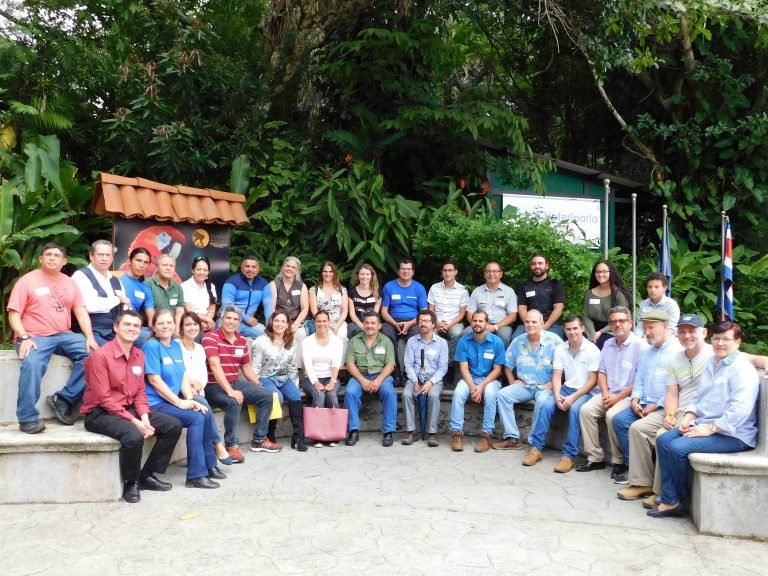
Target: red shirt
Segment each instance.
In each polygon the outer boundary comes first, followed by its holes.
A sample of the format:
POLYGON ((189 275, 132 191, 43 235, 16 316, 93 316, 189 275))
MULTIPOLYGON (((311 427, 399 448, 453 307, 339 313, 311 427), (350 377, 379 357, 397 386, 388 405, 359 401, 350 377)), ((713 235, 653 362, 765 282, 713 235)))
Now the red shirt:
MULTIPOLYGON (((220 359, 221 366, 228 382, 233 382, 238 379, 240 367, 250 363, 246 338, 236 331, 233 344, 229 342, 224 335, 220 328, 206 333, 202 341, 202 345, 205 350, 206 358, 217 357, 220 359)), ((208 382, 213 384, 217 383, 215 378, 209 367, 208 374, 208 382)))
POLYGON ((87 414, 99 407, 111 414, 130 420, 135 417, 125 408, 134 407, 138 417, 150 412, 144 385, 144 370, 145 360, 143 352, 135 347, 131 347, 128 359, 115 338, 89 355, 85 362, 85 390, 80 413, 87 414))
POLYGON ((73 280, 62 272, 50 277, 38 269, 30 272, 19 279, 15 285, 8 300, 7 309, 20 313, 22 323, 27 334, 34 336, 45 337, 71 330, 71 313, 74 308, 85 306, 82 294, 73 280))

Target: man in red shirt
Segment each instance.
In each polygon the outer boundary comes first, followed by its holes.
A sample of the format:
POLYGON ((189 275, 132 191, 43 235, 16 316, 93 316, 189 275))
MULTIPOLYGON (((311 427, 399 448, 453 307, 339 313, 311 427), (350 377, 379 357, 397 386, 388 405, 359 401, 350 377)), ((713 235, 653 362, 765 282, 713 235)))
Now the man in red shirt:
POLYGON ((85 362, 85 389, 81 411, 85 416, 85 429, 114 438, 121 442, 120 465, 123 482, 123 500, 133 504, 140 500, 139 489, 162 491, 170 490, 172 485, 155 477, 154 473, 165 473, 183 426, 176 418, 159 412, 151 413, 145 391, 144 378, 145 357, 142 351, 133 346, 141 331, 141 317, 135 311, 122 311, 114 323, 115 338, 93 353, 85 362), (144 440, 155 435, 156 441, 142 469, 141 462, 144 440))
POLYGON ((84 386, 83 363, 89 352, 98 348, 92 332, 90 319, 80 290, 73 280, 60 271, 66 263, 66 250, 61 246, 50 241, 45 245, 39 258, 40 268, 22 276, 13 287, 7 306, 9 322, 16 335, 16 346, 21 365, 17 401, 17 417, 21 431, 32 434, 42 432, 46 426, 38 421, 39 413, 36 404, 40 395, 40 383, 46 371, 51 355, 55 353, 70 358, 74 363, 70 377, 66 385, 56 393, 46 398, 56 417, 62 424, 71 425, 75 422, 70 415, 70 410, 82 397, 84 386), (74 313, 83 334, 71 332, 71 317, 74 313))
POLYGON ((276 452, 281 449, 281 445, 267 438, 270 414, 273 401, 272 394, 259 384, 254 384, 260 380, 253 370, 246 340, 237 330, 241 320, 241 310, 235 306, 230 304, 221 308, 221 328, 207 332, 202 341, 202 345, 205 350, 209 368, 208 384, 205 388, 205 395, 210 405, 224 410, 224 437, 226 448, 235 463, 242 463, 245 459, 239 448, 239 441, 236 435, 241 409, 243 403, 256 405, 257 411, 257 419, 254 429, 250 450, 256 452, 276 452), (246 379, 238 379, 240 369, 246 379))

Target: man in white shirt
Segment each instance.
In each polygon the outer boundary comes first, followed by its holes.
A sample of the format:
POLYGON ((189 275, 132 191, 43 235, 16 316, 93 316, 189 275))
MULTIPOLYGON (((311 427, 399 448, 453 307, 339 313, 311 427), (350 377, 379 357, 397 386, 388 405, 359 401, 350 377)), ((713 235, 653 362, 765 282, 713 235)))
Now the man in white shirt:
POLYGON ((469 299, 469 294, 466 288, 456 281, 458 270, 454 261, 449 259, 442 265, 442 275, 443 281, 432 285, 428 293, 427 299, 429 307, 437 316, 436 332, 443 338, 448 341, 449 349, 449 362, 453 361, 456 345, 464 329, 464 320, 469 299))

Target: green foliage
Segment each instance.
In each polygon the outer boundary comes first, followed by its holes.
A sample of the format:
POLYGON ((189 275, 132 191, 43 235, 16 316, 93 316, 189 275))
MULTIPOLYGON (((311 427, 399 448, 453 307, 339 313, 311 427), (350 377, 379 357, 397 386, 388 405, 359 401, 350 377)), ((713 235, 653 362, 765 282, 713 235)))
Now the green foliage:
POLYGON ((540 252, 546 255, 550 263, 550 275, 563 282, 567 297, 566 312, 582 314, 582 297, 588 285, 590 272, 594 263, 600 256, 586 247, 571 243, 562 231, 547 220, 532 215, 518 215, 506 220, 498 220, 491 214, 478 213, 470 217, 457 210, 452 210, 419 225, 413 241, 415 255, 420 264, 420 273, 426 277, 439 278, 439 267, 444 259, 451 258, 455 260, 460 271, 460 281, 471 288, 484 283, 483 272, 485 265, 492 261, 498 262, 504 271, 503 282, 515 288, 529 276, 529 259, 534 254, 540 252))

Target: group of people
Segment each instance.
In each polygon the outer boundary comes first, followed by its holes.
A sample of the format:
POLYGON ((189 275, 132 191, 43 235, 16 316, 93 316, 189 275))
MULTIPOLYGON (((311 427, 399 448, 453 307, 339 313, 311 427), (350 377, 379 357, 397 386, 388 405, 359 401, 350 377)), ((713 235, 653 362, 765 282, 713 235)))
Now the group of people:
POLYGON ((755 366, 765 367, 767 359, 740 354, 741 329, 728 321, 714 325, 713 347, 705 344, 706 328, 698 314, 681 315, 675 301, 664 295, 667 279, 662 274, 649 275, 637 325, 633 325, 631 297, 610 260, 596 262, 584 301, 584 319, 571 315, 561 323, 566 297, 561 283, 549 277, 547 257, 537 253, 529 261, 531 277, 514 290, 502 282, 503 270, 493 261, 484 267, 485 283, 470 293, 457 281, 458 269, 452 260, 442 264, 442 280, 428 290, 414 279, 414 262, 405 258, 398 263, 398 276, 379 289, 376 271, 365 263, 356 272, 350 290, 341 285, 335 264, 325 262, 318 283, 309 290, 301 277, 301 261, 289 256, 272 282, 261 277, 259 259, 248 255, 218 293, 208 279, 210 263, 203 255, 194 259, 189 280, 176 282, 174 257, 163 254, 153 264, 143 247, 130 252, 128 270, 119 279, 110 273, 114 251, 111 243, 101 239, 92 245, 89 265, 68 277, 60 271, 66 262, 65 248, 49 242, 39 257, 40 268, 18 279, 8 303, 9 320, 16 334, 21 367, 17 411, 20 429, 30 434, 44 431, 36 406, 42 377, 52 353, 67 355, 75 362, 69 382, 46 400, 61 424, 73 425, 72 408, 82 401, 85 429, 119 439, 124 500, 137 503, 143 490, 169 490, 172 486, 156 477, 164 473, 182 429, 187 428, 187 487, 215 489, 226 476, 218 465, 244 462, 237 433, 243 403, 256 406, 250 451, 271 453, 282 449, 275 437, 276 420, 270 420, 274 395, 288 406, 293 429, 291 448, 308 451, 304 430, 301 388, 317 407, 337 406, 342 372, 348 376, 343 404, 348 411, 347 446, 359 442, 359 412, 365 393, 378 395, 382 403, 382 445, 393 446, 397 415, 396 385, 403 385, 404 445, 417 443, 417 404, 426 406, 421 416, 429 447, 437 447, 441 392, 452 369, 457 380, 449 416, 453 451, 464 450, 464 410, 467 400, 483 405, 482 429, 474 451, 523 449, 514 406, 533 400, 535 408, 524 466, 541 462, 550 423, 556 411, 567 412, 569 430, 555 472, 587 472, 607 467, 597 423, 605 418, 610 438, 613 480, 628 485, 617 493, 622 500, 642 499, 653 516, 682 514, 687 488, 687 454, 696 451, 738 451, 755 447, 757 432, 756 405, 758 378, 755 366), (220 434, 210 408, 224 410, 224 435, 220 434), (141 459, 144 439, 158 438, 142 467, 141 459), (501 439, 492 441, 497 412, 504 428, 501 439), (588 460, 576 466, 581 439, 588 460), (155 274, 143 278, 151 263, 155 274))

